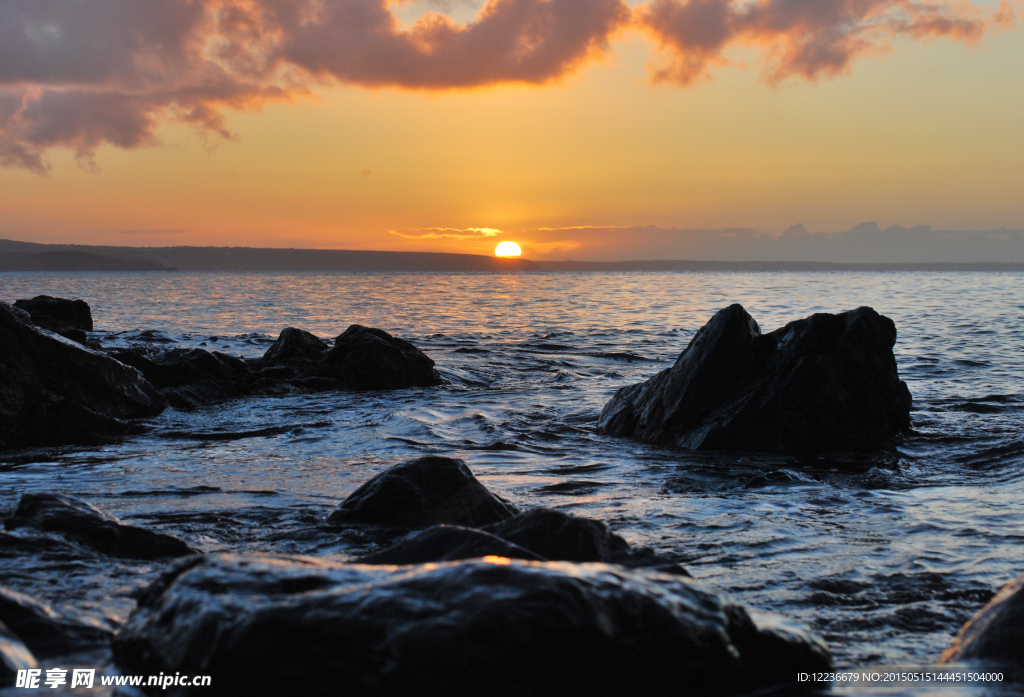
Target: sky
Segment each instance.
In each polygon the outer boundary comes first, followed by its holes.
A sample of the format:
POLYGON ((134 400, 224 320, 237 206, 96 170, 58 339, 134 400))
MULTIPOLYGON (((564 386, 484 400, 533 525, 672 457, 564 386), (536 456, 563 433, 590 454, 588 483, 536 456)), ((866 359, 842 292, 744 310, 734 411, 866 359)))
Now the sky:
POLYGON ((762 255, 807 258, 835 253, 836 233, 853 230, 865 254, 883 254, 877 231, 910 229, 918 247, 1006 256, 1000 230, 1024 230, 1024 48, 1020 27, 1024 6, 1019 0, 495 0, 416 0, 91 0, 0 0, 0 237, 28 241, 139 246, 202 245, 346 248, 491 253, 500 240, 517 241, 531 259, 746 258, 762 255), (981 232, 990 246, 953 243, 947 231, 981 232))

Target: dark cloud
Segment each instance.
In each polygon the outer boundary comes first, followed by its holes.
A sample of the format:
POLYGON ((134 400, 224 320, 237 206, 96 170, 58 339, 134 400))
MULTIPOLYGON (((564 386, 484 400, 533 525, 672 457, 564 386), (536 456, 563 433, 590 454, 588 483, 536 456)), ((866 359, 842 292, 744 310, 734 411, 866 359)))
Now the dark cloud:
POLYGON ((268 101, 291 99, 306 92, 312 83, 327 81, 373 88, 444 90, 510 83, 541 84, 555 81, 608 53, 610 41, 621 31, 644 29, 664 51, 666 61, 653 67, 655 79, 687 84, 705 75, 709 65, 725 62, 724 53, 731 45, 754 45, 762 51, 770 80, 796 75, 811 78, 843 71, 857 56, 886 48, 892 37, 976 39, 991 25, 1013 23, 1009 4, 990 16, 959 0, 658 0, 631 11, 622 0, 489 0, 470 23, 458 24, 443 13, 429 12, 409 25, 398 19, 384 0, 0 0, 0 164, 46 172, 48 150, 68 147, 86 164, 101 144, 130 148, 156 143, 159 125, 173 119, 221 137, 230 137, 223 110, 257 108, 268 101))

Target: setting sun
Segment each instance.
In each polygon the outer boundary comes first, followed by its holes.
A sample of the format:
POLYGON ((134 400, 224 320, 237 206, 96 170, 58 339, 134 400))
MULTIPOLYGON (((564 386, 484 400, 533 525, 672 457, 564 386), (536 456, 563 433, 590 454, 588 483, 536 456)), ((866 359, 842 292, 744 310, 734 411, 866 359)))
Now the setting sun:
POLYGON ((522 251, 520 247, 517 243, 509 241, 505 241, 498 244, 495 250, 495 255, 499 257, 517 257, 521 255, 522 251))

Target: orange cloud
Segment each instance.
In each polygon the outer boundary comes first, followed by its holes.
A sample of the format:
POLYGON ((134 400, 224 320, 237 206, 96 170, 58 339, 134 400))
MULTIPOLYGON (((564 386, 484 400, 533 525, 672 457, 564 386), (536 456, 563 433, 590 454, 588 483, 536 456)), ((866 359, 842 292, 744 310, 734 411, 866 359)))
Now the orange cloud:
POLYGON ((477 240, 495 237, 501 234, 500 230, 488 228, 467 228, 463 229, 449 228, 419 228, 417 229, 410 229, 388 230, 389 234, 412 240, 477 240))

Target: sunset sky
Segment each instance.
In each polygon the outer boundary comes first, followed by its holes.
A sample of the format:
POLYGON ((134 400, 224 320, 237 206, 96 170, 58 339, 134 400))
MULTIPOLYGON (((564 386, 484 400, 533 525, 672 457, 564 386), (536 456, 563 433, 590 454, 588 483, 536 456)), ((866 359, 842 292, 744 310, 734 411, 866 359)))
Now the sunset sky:
POLYGON ((588 228, 600 228, 610 256, 622 256, 645 230, 746 228, 777 232, 799 223, 812 232, 845 230, 863 222, 954 230, 1024 229, 1024 49, 1021 2, 919 0, 663 0, 624 3, 620 0, 424 0, 412 3, 369 0, 0 0, 0 237, 29 241, 130 245, 225 245, 489 252, 502 240, 518 241, 527 256, 587 257, 588 228))

